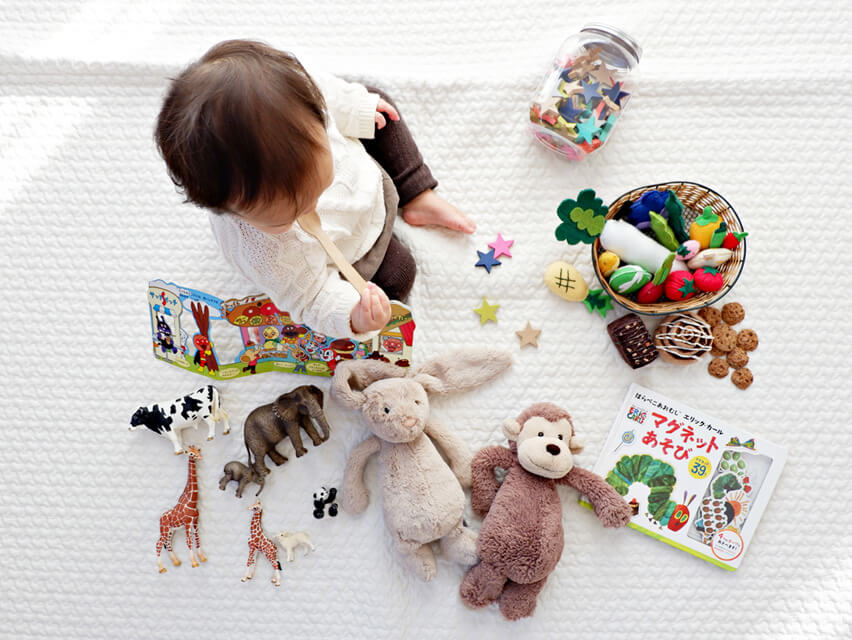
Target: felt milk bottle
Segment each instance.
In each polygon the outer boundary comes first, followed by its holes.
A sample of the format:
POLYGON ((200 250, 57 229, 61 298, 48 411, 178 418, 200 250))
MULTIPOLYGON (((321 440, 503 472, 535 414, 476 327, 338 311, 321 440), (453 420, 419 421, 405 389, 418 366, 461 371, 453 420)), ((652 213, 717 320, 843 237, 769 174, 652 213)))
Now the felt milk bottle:
POLYGON ((548 73, 530 103, 530 128, 535 137, 545 146, 569 159, 580 160, 604 145, 634 92, 641 47, 627 34, 616 28, 597 22, 586 26, 563 42, 548 73))

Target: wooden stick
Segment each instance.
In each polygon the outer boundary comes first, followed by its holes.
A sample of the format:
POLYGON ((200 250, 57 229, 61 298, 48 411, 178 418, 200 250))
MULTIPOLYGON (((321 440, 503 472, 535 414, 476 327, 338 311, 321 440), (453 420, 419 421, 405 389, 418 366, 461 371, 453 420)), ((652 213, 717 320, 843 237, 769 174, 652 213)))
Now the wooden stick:
POLYGON ((340 250, 327 235, 323 230, 317 212, 313 212, 300 216, 297 220, 300 227, 306 232, 318 240, 327 254, 335 264, 340 272, 355 289, 360 296, 367 287, 367 283, 363 278, 346 259, 340 250))

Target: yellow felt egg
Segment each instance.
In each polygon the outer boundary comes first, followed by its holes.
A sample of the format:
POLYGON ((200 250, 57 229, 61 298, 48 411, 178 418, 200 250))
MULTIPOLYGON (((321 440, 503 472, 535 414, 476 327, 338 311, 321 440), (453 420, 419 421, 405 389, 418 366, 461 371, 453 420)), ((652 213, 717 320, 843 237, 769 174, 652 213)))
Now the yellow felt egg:
POLYGON ((620 259, 616 254, 610 251, 605 251, 598 256, 598 265, 602 275, 605 277, 609 277, 620 265, 620 259))
POLYGON ((568 301, 580 302, 586 298, 588 293, 588 287, 583 277, 573 265, 564 261, 557 261, 549 265, 546 270, 544 277, 547 287, 556 295, 568 301))

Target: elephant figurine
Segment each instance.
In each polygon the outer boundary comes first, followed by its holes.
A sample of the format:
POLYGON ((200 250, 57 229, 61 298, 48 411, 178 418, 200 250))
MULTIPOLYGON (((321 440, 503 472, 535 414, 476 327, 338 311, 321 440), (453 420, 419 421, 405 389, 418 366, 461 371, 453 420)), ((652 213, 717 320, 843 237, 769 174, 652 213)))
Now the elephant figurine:
POLYGON ((267 454, 276 465, 284 464, 288 459, 276 450, 276 445, 286 437, 290 438, 298 458, 308 452, 302 442, 300 430, 304 429, 314 446, 318 446, 328 439, 331 430, 323 411, 323 402, 324 396, 322 390, 313 385, 304 385, 278 397, 275 402, 258 407, 249 414, 244 424, 244 438, 249 460, 249 464, 260 477, 270 472, 263 462, 267 454), (314 420, 324 433, 319 433, 314 425, 314 420))
POLYGON ((236 497, 241 498, 243 491, 247 484, 252 483, 258 484, 259 486, 256 496, 263 490, 265 480, 264 476, 256 473, 253 467, 249 467, 236 459, 225 464, 223 471, 223 475, 219 482, 219 487, 223 492, 231 481, 236 481, 238 485, 236 492, 236 497))

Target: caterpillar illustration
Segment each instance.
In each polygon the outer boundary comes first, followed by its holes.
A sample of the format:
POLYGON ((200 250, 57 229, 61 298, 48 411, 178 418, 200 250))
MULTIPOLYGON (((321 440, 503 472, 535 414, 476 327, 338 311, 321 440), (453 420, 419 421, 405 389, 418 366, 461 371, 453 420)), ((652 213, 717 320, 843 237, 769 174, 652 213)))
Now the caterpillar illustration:
POLYGON ((649 489, 647 510, 650 517, 662 526, 666 526, 677 508, 682 507, 679 513, 686 512, 687 520, 689 511, 686 505, 679 505, 675 501, 669 500, 677 481, 672 466, 649 455, 643 455, 623 456, 606 476, 606 480, 620 495, 625 496, 628 492, 630 485, 637 483, 646 485, 649 489))

